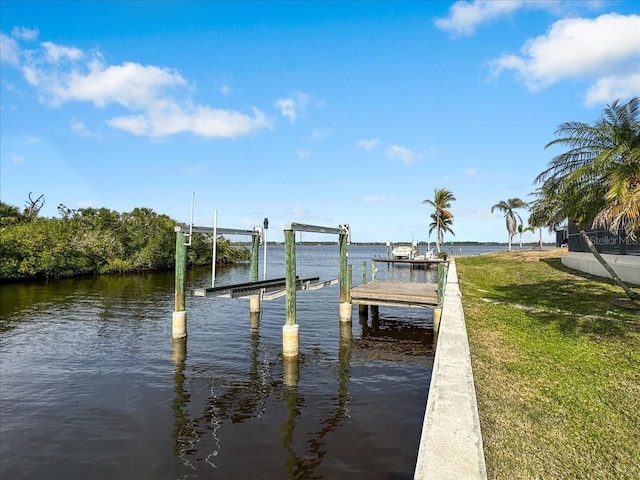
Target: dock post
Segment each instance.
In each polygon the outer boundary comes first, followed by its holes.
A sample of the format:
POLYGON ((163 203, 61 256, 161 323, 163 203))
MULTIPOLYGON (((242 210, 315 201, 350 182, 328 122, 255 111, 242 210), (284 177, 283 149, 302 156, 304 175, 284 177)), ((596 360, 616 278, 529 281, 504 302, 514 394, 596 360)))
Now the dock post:
MULTIPOLYGON (((253 235, 252 238, 251 265, 251 281, 254 282, 258 281, 259 252, 259 241, 260 239, 258 235, 253 235)), ((250 306, 250 314, 261 312, 261 300, 260 296, 256 295, 249 298, 250 306)))
POLYGON ((438 305, 433 311, 433 321, 434 339, 437 339, 439 328, 442 311, 444 289, 445 275, 445 269, 444 262, 438 263, 437 282, 437 299, 438 305))
POLYGON ((285 312, 286 310, 285 324, 283 327, 283 356, 288 359, 299 356, 299 327, 296 323, 296 266, 295 243, 295 234, 294 230, 284 230, 285 250, 285 289, 286 293, 285 302, 285 312))
POLYGON ((351 283, 350 272, 347 263, 347 259, 348 255, 347 251, 348 235, 345 233, 340 233, 339 236, 340 264, 339 279, 340 277, 340 296, 339 315, 340 321, 347 322, 351 321, 352 315, 351 293, 350 290, 351 283))
POLYGON ((185 304, 185 288, 186 266, 187 248, 185 240, 185 236, 182 232, 180 227, 175 227, 176 237, 175 268, 175 302, 174 311, 172 317, 172 339, 185 338, 187 335, 187 322, 185 304))
MULTIPOLYGON (((368 305, 364 304, 360 304, 359 307, 359 317, 361 318, 363 317, 367 318, 368 316, 368 305)), ((366 261, 362 261, 362 279, 361 283, 364 285, 367 282, 366 261)))
MULTIPOLYGON (((379 306, 377 305, 371 305, 371 310, 372 322, 374 321, 372 320, 377 320, 379 315, 379 306)), ((377 265, 375 261, 372 261, 372 281, 376 280, 377 272, 377 265)))

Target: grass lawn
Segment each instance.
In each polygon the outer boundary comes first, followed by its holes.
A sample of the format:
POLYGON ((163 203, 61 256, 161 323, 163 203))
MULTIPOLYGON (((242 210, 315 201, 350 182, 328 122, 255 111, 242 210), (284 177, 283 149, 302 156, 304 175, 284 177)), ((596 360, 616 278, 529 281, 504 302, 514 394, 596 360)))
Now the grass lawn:
POLYGON ((617 307, 614 302, 625 298, 624 291, 607 280, 572 272, 561 264, 562 249, 538 251, 517 251, 460 258, 456 260, 470 345, 488 475, 492 479, 640 479, 640 314, 617 307))

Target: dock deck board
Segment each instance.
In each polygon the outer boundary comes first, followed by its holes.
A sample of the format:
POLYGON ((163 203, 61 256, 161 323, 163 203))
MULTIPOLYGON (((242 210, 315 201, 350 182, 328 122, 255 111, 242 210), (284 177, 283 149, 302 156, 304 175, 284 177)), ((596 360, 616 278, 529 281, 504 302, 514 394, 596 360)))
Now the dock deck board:
POLYGON ((359 304, 385 306, 412 307, 434 307, 438 305, 437 287, 437 283, 423 283, 375 280, 370 282, 356 286, 351 289, 351 299, 353 304, 359 304))

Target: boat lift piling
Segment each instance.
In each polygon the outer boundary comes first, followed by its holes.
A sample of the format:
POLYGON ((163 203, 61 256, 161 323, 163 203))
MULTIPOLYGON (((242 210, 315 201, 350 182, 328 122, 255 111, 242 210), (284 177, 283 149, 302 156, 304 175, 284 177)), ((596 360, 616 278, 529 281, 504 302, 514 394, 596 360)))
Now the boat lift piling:
MULTIPOLYGON (((262 234, 259 227, 249 230, 229 228, 207 227, 200 227, 191 225, 187 227, 175 226, 176 238, 175 271, 175 304, 172 319, 172 339, 187 338, 187 318, 185 306, 185 293, 187 258, 187 247, 191 245, 192 234, 212 234, 214 246, 218 235, 240 235, 252 237, 251 265, 251 281, 257 281, 258 275, 258 268, 259 242, 262 234), (190 241, 185 241, 188 236, 190 241)), ((259 295, 250 297, 250 309, 252 328, 255 323, 255 314, 259 317, 261 300, 259 295)), ((212 283, 215 283, 215 261, 212 270, 212 283)))
POLYGON ((319 233, 338 234, 340 255, 339 270, 340 297, 339 316, 341 322, 351 322, 352 306, 350 299, 351 276, 351 270, 347 264, 347 246, 350 240, 350 225, 342 224, 338 228, 292 223, 284 227, 285 253, 285 277, 286 281, 285 324, 283 328, 283 357, 288 358, 299 357, 299 327, 296 321, 296 294, 297 288, 295 242, 295 231, 319 233))
MULTIPOLYGON (((251 268, 251 281, 245 284, 215 286, 215 264, 212 276, 212 288, 194 289, 194 295, 206 297, 208 292, 233 297, 249 298, 250 302, 250 312, 251 328, 256 330, 259 326, 261 304, 264 299, 274 299, 285 294, 285 323, 283 327, 283 358, 293 359, 299 357, 299 328, 296 322, 296 293, 298 289, 316 290, 336 283, 340 283, 340 294, 339 317, 342 328, 351 328, 352 306, 351 300, 352 274, 352 266, 347 263, 348 254, 347 246, 350 242, 350 228, 348 224, 340 225, 336 228, 293 223, 286 226, 284 230, 285 246, 285 279, 279 279, 258 281, 259 246, 261 240, 266 241, 263 230, 259 227, 249 230, 218 228, 214 217, 214 227, 175 227, 176 237, 175 286, 175 308, 172 318, 172 338, 183 339, 187 337, 187 320, 185 308, 185 286, 187 247, 191 244, 191 236, 195 234, 248 235, 252 236, 251 268), (296 275, 295 231, 319 233, 339 234, 339 278, 320 283, 310 284, 320 278, 299 279, 296 275), (272 291, 284 285, 284 291, 272 291), (270 289, 272 293, 265 293, 270 289), (189 237, 189 242, 184 241, 189 237)), ((265 218, 265 231, 268 224, 265 218)))

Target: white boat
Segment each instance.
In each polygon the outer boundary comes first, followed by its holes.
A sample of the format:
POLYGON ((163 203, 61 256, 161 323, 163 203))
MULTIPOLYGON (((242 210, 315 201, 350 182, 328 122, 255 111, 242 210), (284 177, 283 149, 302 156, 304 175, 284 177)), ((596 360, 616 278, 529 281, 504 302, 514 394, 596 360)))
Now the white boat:
POLYGON ((413 260, 417 255, 417 245, 405 243, 395 244, 392 249, 391 254, 392 259, 406 259, 413 260))

